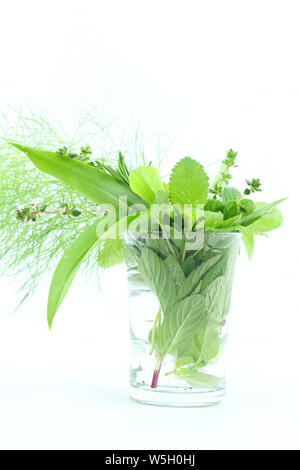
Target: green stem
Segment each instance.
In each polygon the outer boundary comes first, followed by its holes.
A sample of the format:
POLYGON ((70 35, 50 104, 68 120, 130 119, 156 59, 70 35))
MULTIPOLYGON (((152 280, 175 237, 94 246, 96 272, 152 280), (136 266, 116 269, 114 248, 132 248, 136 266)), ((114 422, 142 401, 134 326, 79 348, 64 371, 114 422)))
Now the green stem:
POLYGON ((182 263, 184 262, 186 254, 186 239, 184 242, 184 247, 182 255, 181 262, 182 263))
POLYGON ((167 243, 170 249, 170 250, 175 258, 176 260, 178 257, 174 251, 174 250, 170 241, 167 237, 166 239, 167 243))
POLYGON ((152 338, 150 354, 150 356, 153 352, 155 344, 155 340, 157 325, 158 321, 160 324, 161 314, 161 305, 158 312, 158 313, 155 319, 152 334, 152 338))
POLYGON ((246 194, 242 195, 242 196, 237 202, 237 206, 239 206, 241 201, 244 199, 245 195, 246 194))

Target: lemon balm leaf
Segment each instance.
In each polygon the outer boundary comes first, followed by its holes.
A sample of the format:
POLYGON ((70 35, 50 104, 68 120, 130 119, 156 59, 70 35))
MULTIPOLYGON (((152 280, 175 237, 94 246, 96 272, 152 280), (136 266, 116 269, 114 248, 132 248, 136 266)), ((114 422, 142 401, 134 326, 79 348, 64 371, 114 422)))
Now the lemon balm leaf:
POLYGON ((189 157, 186 157, 177 163, 172 172, 169 185, 170 199, 173 204, 179 204, 181 205, 190 204, 194 206, 198 204, 205 204, 207 199, 209 186, 208 177, 202 165, 196 161, 189 157))

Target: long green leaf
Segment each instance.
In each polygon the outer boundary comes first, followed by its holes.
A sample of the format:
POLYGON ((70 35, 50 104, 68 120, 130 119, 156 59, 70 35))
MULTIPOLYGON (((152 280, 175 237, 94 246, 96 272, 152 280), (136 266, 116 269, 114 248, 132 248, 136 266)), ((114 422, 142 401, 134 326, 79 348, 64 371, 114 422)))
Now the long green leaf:
POLYGON ((65 252, 58 265, 53 276, 49 292, 47 314, 49 328, 53 327, 52 326, 53 319, 66 295, 82 262, 89 252, 99 244, 99 238, 97 234, 97 228, 99 221, 97 223, 87 227, 69 248, 65 252))
POLYGON ((98 256, 98 262, 99 266, 103 268, 108 268, 120 264, 124 261, 125 255, 124 250, 123 241, 119 239, 113 240, 115 239, 108 239, 104 242, 104 246, 102 247, 98 256))
POLYGON ((262 205, 257 209, 254 211, 249 215, 245 217, 241 220, 240 225, 247 226, 253 223, 261 217, 266 214, 273 208, 286 200, 288 198, 284 198, 279 200, 273 202, 273 203, 262 205))
POLYGON ((49 327, 51 328, 54 316, 55 316, 71 285, 80 266, 88 254, 101 243, 110 239, 110 237, 121 236, 123 231, 126 231, 128 224, 137 216, 129 216, 118 221, 113 225, 107 228, 106 224, 107 216, 104 216, 101 220, 85 229, 69 249, 65 252, 56 269, 53 276, 49 292, 48 301, 48 309, 47 314, 49 327))
POLYGON ((71 187, 77 192, 100 205, 107 204, 112 204, 118 211, 119 205, 119 196, 127 196, 128 207, 134 204, 147 204, 126 185, 121 183, 110 175, 85 163, 71 159, 65 156, 52 152, 25 146, 11 142, 9 143, 26 154, 38 169, 59 179, 71 187))

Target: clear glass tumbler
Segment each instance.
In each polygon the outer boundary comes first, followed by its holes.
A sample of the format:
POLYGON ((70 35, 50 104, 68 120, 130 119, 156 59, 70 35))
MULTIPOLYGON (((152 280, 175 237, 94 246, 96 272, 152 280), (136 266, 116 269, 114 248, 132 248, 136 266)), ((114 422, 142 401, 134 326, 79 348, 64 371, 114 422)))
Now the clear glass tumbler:
POLYGON ((195 251, 185 250, 185 241, 159 238, 152 238, 151 234, 143 235, 131 232, 126 234, 124 242, 128 277, 130 324, 131 359, 130 368, 130 395, 133 400, 151 405, 193 407, 213 405, 222 401, 225 391, 224 347, 227 339, 228 319, 235 265, 239 249, 239 235, 234 233, 204 233, 204 240, 202 248, 195 251))

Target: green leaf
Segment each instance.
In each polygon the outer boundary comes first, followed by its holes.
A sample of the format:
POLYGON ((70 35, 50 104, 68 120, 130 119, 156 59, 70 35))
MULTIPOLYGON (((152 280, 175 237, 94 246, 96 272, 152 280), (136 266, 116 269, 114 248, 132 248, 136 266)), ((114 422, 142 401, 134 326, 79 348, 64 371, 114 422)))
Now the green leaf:
POLYGON ((230 201, 237 201, 241 199, 242 195, 239 190, 233 187, 227 187, 223 189, 221 193, 222 202, 225 203, 229 202, 230 201))
POLYGON ((166 312, 168 307, 169 307, 175 302, 176 296, 176 288, 173 279, 170 274, 169 269, 165 262, 155 253, 147 247, 144 247, 138 264, 138 268, 145 282, 157 296, 163 311, 166 312))
POLYGON ((97 227, 99 222, 86 228, 75 241, 65 252, 54 273, 50 287, 48 301, 47 315, 49 328, 53 327, 52 326, 53 319, 66 295, 79 268, 84 259, 90 251, 99 245, 99 239, 97 233, 97 227))
POLYGON ((224 379, 200 371, 196 369, 190 368, 184 368, 176 371, 174 373, 177 377, 182 379, 186 381, 189 385, 193 386, 197 386, 205 388, 214 388, 223 385, 224 379))
POLYGON ((223 212, 225 221, 226 220, 232 218, 238 215, 238 209, 237 202, 235 201, 230 201, 225 204, 224 205, 223 212))
POLYGON ((250 199, 244 199, 240 202, 239 207, 240 211, 246 214, 251 214, 256 208, 256 206, 254 202, 250 199))
POLYGON ((248 258, 250 259, 253 257, 254 247, 254 234, 252 230, 246 227, 242 227, 241 225, 240 229, 242 233, 242 240, 247 253, 248 258))
POLYGON ((125 256, 123 243, 122 240, 116 239, 117 240, 111 239, 107 239, 104 244, 99 253, 98 258, 98 263, 100 267, 107 268, 120 264, 124 261, 125 256))
MULTIPOLYGON (((262 216, 252 224, 248 226, 251 231, 256 234, 261 234, 266 232, 271 231, 282 225, 283 219, 281 212, 277 208, 273 208, 266 213, 266 214, 262 216)), ((263 207, 264 203, 256 203, 257 208, 263 207)))
POLYGON ((25 146, 19 144, 11 143, 14 146, 25 153, 39 170, 57 178, 74 189, 75 191, 100 205, 107 204, 111 204, 118 212, 119 206, 119 196, 127 196, 128 207, 134 204, 142 204, 143 200, 133 193, 128 186, 119 182, 115 178, 96 168, 84 163, 59 154, 25 146))
POLYGON ((173 204, 178 204, 182 205, 186 204, 190 204, 194 206, 198 204, 205 204, 208 193, 208 177, 204 170, 203 166, 188 156, 177 163, 172 172, 169 185, 170 199, 173 204))
POLYGON ((155 196, 155 204, 161 205, 165 204, 169 204, 169 197, 168 192, 164 191, 159 191, 161 192, 157 192, 155 196))
POLYGON ((223 221, 221 225, 217 228, 224 229, 230 229, 236 225, 237 226, 242 218, 242 216, 240 215, 236 215, 238 216, 235 216, 223 221))
POLYGON ((118 221, 112 226, 107 228, 108 217, 104 216, 100 221, 86 228, 69 248, 65 252, 54 273, 50 287, 48 299, 48 307, 47 314, 49 327, 51 328, 54 316, 55 316, 71 285, 80 266, 87 255, 91 251, 115 233, 121 234, 126 229, 125 218, 127 222, 132 220, 137 216, 129 216, 118 221))
POLYGON ((215 324, 206 318, 200 326, 195 341, 197 349, 197 358, 196 362, 200 367, 204 367, 213 361, 219 354, 223 346, 224 342, 224 338, 220 338, 219 332, 215 324))
POLYGON ((201 288, 201 293, 205 290, 210 283, 214 281, 217 277, 222 275, 225 271, 227 262, 227 256, 225 253, 222 257, 203 278, 201 288))
POLYGON ((189 296, 192 292, 197 293, 201 292, 199 284, 204 275, 220 260, 221 255, 217 254, 217 255, 211 258, 207 261, 203 263, 195 269, 192 272, 181 284, 178 290, 177 299, 180 300, 189 296), (199 288, 199 292, 198 292, 197 288, 199 288), (194 292, 196 288, 197 292, 194 292))
POLYGON ((193 257, 191 256, 190 256, 186 258, 182 265, 182 268, 186 276, 188 276, 195 268, 196 267, 196 263, 193 257))
POLYGON ((224 343, 223 339, 219 337, 219 326, 226 316, 227 314, 227 307, 228 285, 225 277, 219 277, 210 283, 206 289, 202 292, 202 296, 206 299, 207 305, 207 310, 202 314, 200 322, 194 337, 194 342, 189 341, 183 344, 178 352, 179 357, 188 354, 193 356, 195 362, 198 366, 203 367, 212 361, 219 353, 224 343))
POLYGON ((223 216, 222 212, 216 212, 208 211, 204 211, 204 216, 205 220, 204 221, 205 227, 210 227, 215 228, 223 224, 223 216))
POLYGON ((190 364, 194 362, 194 358, 191 356, 181 356, 177 358, 175 363, 176 367, 176 368, 180 368, 186 365, 190 364))
POLYGON ((179 257, 178 250, 171 240, 169 240, 162 238, 155 239, 153 238, 148 238, 146 241, 146 245, 147 247, 152 249, 157 254, 161 257, 167 258, 170 255, 174 256, 174 254, 177 258, 179 257))
POLYGON ((226 291, 227 285, 225 281, 225 277, 221 276, 217 276, 202 292, 202 295, 206 298, 208 302, 207 319, 211 322, 218 323, 224 318, 223 311, 225 307, 224 302, 224 297, 227 293, 226 291))
POLYGON ((274 208, 276 206, 285 201, 288 198, 284 198, 269 204, 263 204, 250 214, 243 218, 241 222, 240 221, 241 225, 246 226, 252 224, 261 217, 270 212, 270 210, 274 208))
POLYGON ((206 211, 217 212, 222 211, 223 207, 223 203, 220 201, 216 199, 211 199, 207 201, 204 207, 205 212, 206 211))
POLYGON ((166 259, 165 262, 169 269, 172 278, 173 278, 176 288, 178 288, 185 278, 184 272, 179 262, 173 256, 169 255, 166 259))
POLYGON ((153 167, 140 167, 130 173, 129 177, 129 181, 130 187, 134 193, 138 195, 150 204, 155 204, 155 197, 156 193, 165 191, 159 175, 157 168, 153 167))
POLYGON ((207 310, 207 302, 203 295, 198 294, 196 295, 192 295, 178 302, 167 311, 160 330, 159 341, 159 346, 160 352, 163 356, 176 350, 184 343, 192 339, 200 323, 202 317, 207 310))

